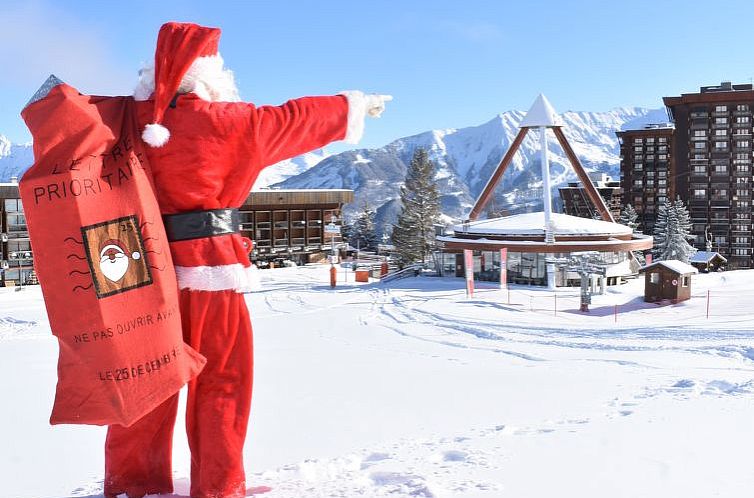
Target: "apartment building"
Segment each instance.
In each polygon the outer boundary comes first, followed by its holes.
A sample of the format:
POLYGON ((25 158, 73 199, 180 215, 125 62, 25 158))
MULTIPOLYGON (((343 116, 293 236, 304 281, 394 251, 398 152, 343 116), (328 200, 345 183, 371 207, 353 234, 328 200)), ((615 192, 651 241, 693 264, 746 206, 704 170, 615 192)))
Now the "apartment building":
MULTIPOLYGON (((600 216, 593 203, 589 200, 585 189, 580 182, 569 182, 567 185, 559 188, 559 192, 563 205, 563 213, 574 216, 594 219, 600 216)), ((619 219, 622 207, 622 199, 621 186, 619 181, 613 180, 610 176, 603 173, 590 173, 589 177, 592 182, 616 221, 619 219)))
POLYGON ((675 195, 674 182, 675 171, 672 148, 674 129, 672 123, 649 124, 641 128, 617 132, 620 148, 621 165, 620 184, 623 205, 632 205, 638 214, 637 221, 639 230, 646 234, 652 235, 658 209, 668 198, 673 199, 675 195))
POLYGON ((711 240, 713 249, 728 258, 729 268, 753 268, 752 251, 752 142, 754 99, 754 90, 751 84, 737 85, 724 82, 717 86, 701 87, 699 92, 664 98, 664 102, 675 125, 672 150, 676 172, 673 177, 677 194, 688 204, 697 248, 704 249, 707 239, 711 240))

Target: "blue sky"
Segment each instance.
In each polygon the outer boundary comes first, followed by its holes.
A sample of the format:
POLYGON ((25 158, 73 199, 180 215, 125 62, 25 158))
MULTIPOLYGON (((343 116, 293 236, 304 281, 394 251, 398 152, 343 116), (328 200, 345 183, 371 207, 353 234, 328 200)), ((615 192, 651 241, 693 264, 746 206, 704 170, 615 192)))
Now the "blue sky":
POLYGON ((754 16, 754 2, 734 0, 724 3, 665 0, 621 2, 583 1, 401 1, 264 1, 228 2, 158 1, 146 2, 42 1, 0 2, 0 132, 18 143, 31 139, 17 113, 50 72, 87 94, 130 94, 140 62, 152 58, 159 25, 168 20, 191 21, 224 29, 220 49, 228 66, 235 71, 243 99, 260 104, 276 104, 297 96, 335 93, 349 88, 395 95, 382 119, 369 121, 363 147, 381 146, 397 138, 436 128, 454 128, 480 124, 509 109, 526 110, 539 92, 545 93, 557 110, 606 110, 619 106, 661 107, 661 97, 690 91, 725 80, 748 84, 754 76, 751 20, 754 16))

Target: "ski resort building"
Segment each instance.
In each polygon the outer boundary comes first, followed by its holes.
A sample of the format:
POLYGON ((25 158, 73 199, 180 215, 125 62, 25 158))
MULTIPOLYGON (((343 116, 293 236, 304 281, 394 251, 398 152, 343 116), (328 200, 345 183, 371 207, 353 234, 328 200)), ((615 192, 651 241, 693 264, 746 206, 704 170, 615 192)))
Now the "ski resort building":
POLYGON ((754 113, 754 89, 751 84, 733 85, 728 81, 716 86, 701 87, 699 92, 664 98, 664 102, 676 126, 673 147, 676 175, 676 191, 687 204, 698 249, 704 249, 706 242, 705 231, 709 230, 712 238, 713 248, 727 258, 729 269, 753 268, 752 251, 754 238, 752 234, 752 164, 754 113))
POLYGON ((251 192, 240 210, 241 218, 241 234, 251 239, 254 243, 251 260, 261 266, 278 263, 286 260, 301 264, 320 261, 326 258, 327 253, 342 245, 340 229, 342 225, 342 207, 353 201, 354 194, 353 190, 280 190, 270 189, 251 192), (334 230, 327 230, 328 225, 338 227, 334 230))
POLYGON ((651 124, 639 129, 621 131, 616 133, 620 144, 621 172, 620 184, 623 205, 632 205, 637 213, 638 230, 649 235, 653 233, 656 217, 660 206, 668 199, 675 199, 675 171, 672 150, 674 127, 670 122, 669 123, 651 124))
POLYGON ((638 130, 629 130, 617 133, 621 144, 621 184, 624 204, 632 204, 638 215, 639 229, 647 233, 652 233, 657 212, 666 197, 672 200, 679 196, 688 207, 696 248, 704 251, 710 239, 714 250, 726 258, 728 269, 754 268, 754 234, 752 230, 752 188, 754 148, 754 86, 747 84, 735 85, 724 81, 720 85, 700 87, 699 92, 662 98, 673 124, 651 126, 638 130))
POLYGON ((3 286, 28 284, 36 282, 33 265, 33 255, 17 181, 14 177, 10 183, 0 183, 0 281, 3 286))
POLYGON ((448 259, 455 261, 456 275, 465 273, 464 262, 473 254, 475 277, 484 280, 499 280, 501 268, 505 268, 508 281, 550 287, 573 285, 580 281, 579 275, 571 273, 558 263, 577 253, 590 252, 598 253, 605 271, 602 277, 610 284, 620 283, 626 277, 636 274, 640 267, 630 252, 646 250, 652 248, 652 237, 634 234, 631 228, 616 223, 612 213, 586 173, 562 131, 562 121, 544 96, 540 94, 521 123, 519 132, 477 200, 466 222, 454 227, 452 233, 437 237, 443 252, 443 267, 449 269, 448 259), (482 220, 478 219, 527 133, 536 129, 540 139, 544 211, 482 220), (547 147, 548 135, 552 132, 568 158, 600 220, 587 219, 566 214, 553 213, 547 147), (501 264, 501 257, 506 258, 505 265, 501 264))
MULTIPOLYGON (((563 205, 563 213, 574 216, 595 219, 600 216, 594 205, 589 199, 586 189, 582 186, 580 182, 569 182, 567 185, 559 188, 559 192, 563 205)), ((605 173, 590 173, 589 177, 608 208, 615 219, 620 217, 622 206, 622 195, 620 182, 613 179, 605 173)))

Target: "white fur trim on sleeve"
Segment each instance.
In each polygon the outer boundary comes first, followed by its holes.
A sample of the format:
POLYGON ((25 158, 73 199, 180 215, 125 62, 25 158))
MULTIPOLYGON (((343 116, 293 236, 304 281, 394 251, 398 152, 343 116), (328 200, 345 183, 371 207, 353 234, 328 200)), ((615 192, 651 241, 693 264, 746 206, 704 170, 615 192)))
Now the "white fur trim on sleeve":
POLYGON ((187 267, 181 266, 175 267, 179 288, 192 290, 207 291, 235 290, 241 292, 257 291, 261 289, 259 271, 256 266, 244 267, 241 263, 227 265, 187 267))
POLYGON ((367 113, 367 99, 363 92, 359 91, 344 91, 339 94, 344 95, 348 101, 347 131, 344 140, 347 144, 358 144, 364 134, 364 123, 367 113))

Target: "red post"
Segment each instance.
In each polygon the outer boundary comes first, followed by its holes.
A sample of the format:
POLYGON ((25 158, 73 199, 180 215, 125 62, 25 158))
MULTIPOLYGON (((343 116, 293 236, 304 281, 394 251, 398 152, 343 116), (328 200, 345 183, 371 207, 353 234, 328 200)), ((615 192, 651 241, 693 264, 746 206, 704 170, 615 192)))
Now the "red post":
POLYGON ((335 288, 336 286, 337 275, 337 271, 334 265, 331 265, 330 272, 330 282, 331 288, 335 288))
POLYGON ((466 289, 467 297, 473 298, 474 290, 474 270, 473 251, 464 249, 464 259, 466 282, 466 289))
POLYGON ((507 287, 507 248, 502 248, 504 249, 500 249, 500 285, 501 289, 507 287))
POLYGON ((387 275, 389 271, 387 260, 385 260, 381 263, 380 272, 380 278, 381 278, 387 275))
POLYGON ((707 320, 709 318, 710 302, 710 290, 708 290, 707 293, 707 299, 706 312, 706 316, 707 320))

